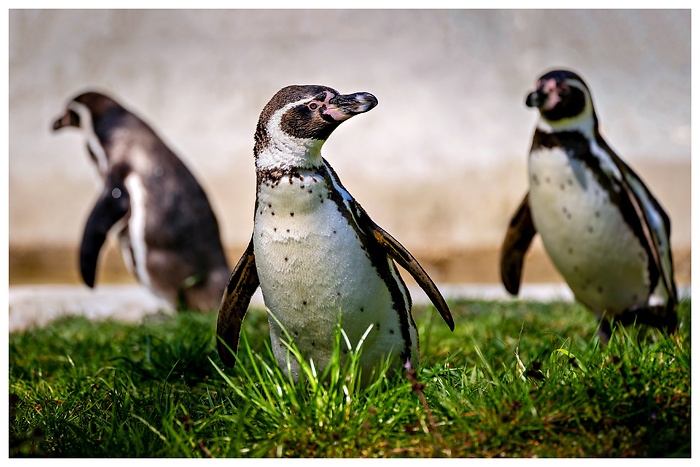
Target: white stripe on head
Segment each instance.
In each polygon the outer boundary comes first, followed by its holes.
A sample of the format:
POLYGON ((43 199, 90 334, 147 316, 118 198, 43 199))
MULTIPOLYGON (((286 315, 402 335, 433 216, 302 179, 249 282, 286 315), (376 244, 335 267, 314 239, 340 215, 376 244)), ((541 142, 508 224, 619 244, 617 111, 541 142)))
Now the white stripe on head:
POLYGON ((95 156, 97 163, 97 168, 100 175, 104 178, 106 178, 108 171, 108 160, 104 149, 95 133, 93 123, 91 111, 85 105, 75 101, 70 102, 67 107, 78 114, 80 123, 80 127, 84 132, 87 141, 87 145, 95 156))
POLYGON ((256 168, 261 169, 288 167, 316 167, 320 165, 321 161, 320 149, 325 141, 319 140, 298 138, 288 134, 281 127, 282 116, 292 108, 310 100, 310 98, 306 98, 290 103, 279 109, 272 114, 266 124, 266 128, 269 139, 268 145, 256 157, 256 168))

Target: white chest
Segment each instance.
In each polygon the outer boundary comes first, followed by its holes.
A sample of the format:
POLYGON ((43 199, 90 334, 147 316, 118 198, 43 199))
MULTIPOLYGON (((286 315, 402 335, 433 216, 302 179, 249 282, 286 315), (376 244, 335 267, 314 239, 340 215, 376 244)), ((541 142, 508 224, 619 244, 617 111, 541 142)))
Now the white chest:
MULTIPOLYGON (((363 345, 363 361, 369 366, 391 353, 398 354, 404 350, 404 341, 399 316, 386 283, 373 265, 358 236, 357 232, 329 195, 328 183, 317 173, 302 173, 295 177, 284 177, 278 184, 263 184, 259 187, 257 212, 255 213, 254 242, 257 269, 266 306, 289 334, 306 358, 312 358, 317 368, 325 367, 331 352, 334 328, 342 314, 341 324, 354 347, 370 325, 374 326, 363 345)), ((286 349, 280 339, 287 340, 274 318, 269 318, 273 350, 282 367, 286 367, 286 349)), ((409 313, 409 306, 407 302, 399 305, 402 313, 409 313)), ((413 346, 417 346, 417 337, 412 327, 413 346)), ((404 298, 408 294, 400 282, 404 298)), ((292 362, 292 373, 299 370, 292 362)), ((392 262, 391 271, 398 277, 392 262)))
POLYGON ((649 292, 649 280, 647 266, 647 254, 637 238, 625 222, 617 206, 611 202, 607 191, 602 188, 591 170, 580 161, 571 159, 560 149, 543 149, 532 152, 529 163, 530 205, 534 223, 550 258, 567 282, 578 299, 599 315, 605 312, 615 314, 633 305, 646 302, 649 292))

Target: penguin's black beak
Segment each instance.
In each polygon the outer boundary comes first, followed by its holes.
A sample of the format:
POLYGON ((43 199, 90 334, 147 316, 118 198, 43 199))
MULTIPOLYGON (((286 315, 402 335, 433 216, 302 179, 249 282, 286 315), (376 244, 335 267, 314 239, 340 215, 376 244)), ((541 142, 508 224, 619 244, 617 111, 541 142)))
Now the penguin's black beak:
POLYGON ((377 98, 370 93, 363 92, 344 95, 337 95, 330 99, 326 108, 323 112, 324 115, 330 117, 337 122, 341 122, 350 118, 355 115, 367 112, 373 108, 378 104, 377 98))
POLYGON ((551 76, 545 75, 536 82, 536 90, 528 95, 525 102, 528 107, 535 107, 542 112, 548 112, 560 105, 565 105, 567 98, 570 93, 570 86, 566 82, 566 78, 560 75, 551 76))
POLYGON ((56 131, 67 126, 80 127, 80 120, 78 114, 72 110, 68 109, 61 117, 54 121, 53 126, 53 131, 56 131))
POLYGON ((529 107, 535 108, 539 108, 543 106, 546 101, 547 95, 543 92, 542 88, 539 88, 535 91, 530 93, 526 98, 525 104, 529 107))
POLYGON ((53 130, 56 131, 60 129, 64 126, 63 121, 63 117, 62 117, 58 119, 53 123, 53 130))

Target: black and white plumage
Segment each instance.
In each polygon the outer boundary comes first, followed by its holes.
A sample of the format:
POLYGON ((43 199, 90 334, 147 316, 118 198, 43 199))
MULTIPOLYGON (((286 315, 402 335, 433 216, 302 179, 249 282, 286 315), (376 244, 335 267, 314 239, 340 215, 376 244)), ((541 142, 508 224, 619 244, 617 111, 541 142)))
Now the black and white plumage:
POLYGON ((107 95, 92 91, 80 94, 69 102, 64 114, 53 123, 53 131, 68 127, 81 128, 86 138, 88 151, 97 168, 102 184, 102 192, 86 222, 80 250, 80 269, 84 282, 90 287, 94 286, 99 253, 109 232, 117 233, 126 266, 142 284, 174 307, 203 310, 211 310, 217 307, 229 273, 219 234, 218 223, 203 190, 190 171, 147 124, 107 95))
POLYGON ((580 302, 587 306, 602 322, 598 333, 603 343, 609 340, 612 322, 627 324, 635 321, 670 331, 677 327, 677 293, 674 278, 670 239, 670 220, 660 205, 639 177, 610 147, 599 133, 598 121, 589 89, 579 76, 568 70, 556 70, 545 74, 537 81, 536 90, 527 96, 526 105, 539 109, 540 116, 534 135, 529 158, 529 191, 511 221, 501 250, 501 276, 506 289, 513 294, 518 293, 524 255, 536 233, 540 234, 545 250, 580 302))
POLYGON ((363 342, 361 363, 364 377, 368 377, 377 364, 392 355, 394 368, 400 368, 407 360, 416 366, 419 356, 417 331, 411 315, 411 298, 394 262, 408 270, 430 298, 450 328, 454 327, 450 312, 437 287, 414 258, 400 243, 374 223, 341 183, 337 175, 321 154, 321 146, 340 123, 377 105, 376 97, 368 93, 341 95, 336 90, 322 86, 289 86, 280 90, 263 109, 257 125, 254 150, 257 180, 253 235, 250 244, 232 273, 220 307, 217 328, 219 356, 228 367, 235 365, 235 357, 226 346, 236 353, 241 324, 252 294, 260 286, 268 309, 272 348, 279 365, 297 379, 300 365, 293 358, 288 361, 285 330, 307 360, 313 360, 315 367, 321 370, 327 365, 332 350, 334 329, 341 315, 340 323, 354 349, 368 330, 363 342))

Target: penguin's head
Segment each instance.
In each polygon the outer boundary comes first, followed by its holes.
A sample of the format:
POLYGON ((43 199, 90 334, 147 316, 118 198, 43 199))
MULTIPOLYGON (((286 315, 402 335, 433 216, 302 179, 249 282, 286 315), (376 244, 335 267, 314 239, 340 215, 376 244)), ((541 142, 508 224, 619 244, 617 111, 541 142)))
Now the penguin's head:
POLYGON ((111 125, 125 110, 111 98, 101 93, 90 91, 81 94, 72 99, 67 105, 64 114, 53 122, 53 131, 68 127, 73 127, 81 129, 86 139, 89 155, 97 167, 99 173, 103 178, 107 177, 109 165, 109 156, 103 145, 103 141, 109 136, 111 125))
POLYGON ((122 110, 121 106, 111 98, 99 92, 89 91, 81 94, 72 99, 67 105, 64 114, 53 122, 53 130, 56 131, 66 127, 73 127, 80 128, 91 131, 103 117, 117 110, 122 110))
POLYGON ((542 119, 553 128, 560 130, 574 130, 591 131, 598 125, 589 89, 581 77, 570 70, 553 70, 540 77, 536 83, 536 90, 528 94, 525 102, 527 106, 538 109, 542 119))
MULTIPOLYGON (((368 111, 375 107, 378 102, 375 96, 366 92, 361 92, 344 95, 329 87, 316 85, 294 85, 283 88, 277 92, 263 109, 259 118, 255 135, 255 154, 257 159, 267 153, 274 153, 279 163, 286 163, 281 159, 285 154, 295 158, 317 154, 321 146, 334 130, 344 121, 354 116, 368 111)), ((294 161, 285 161, 291 165, 294 161)))

